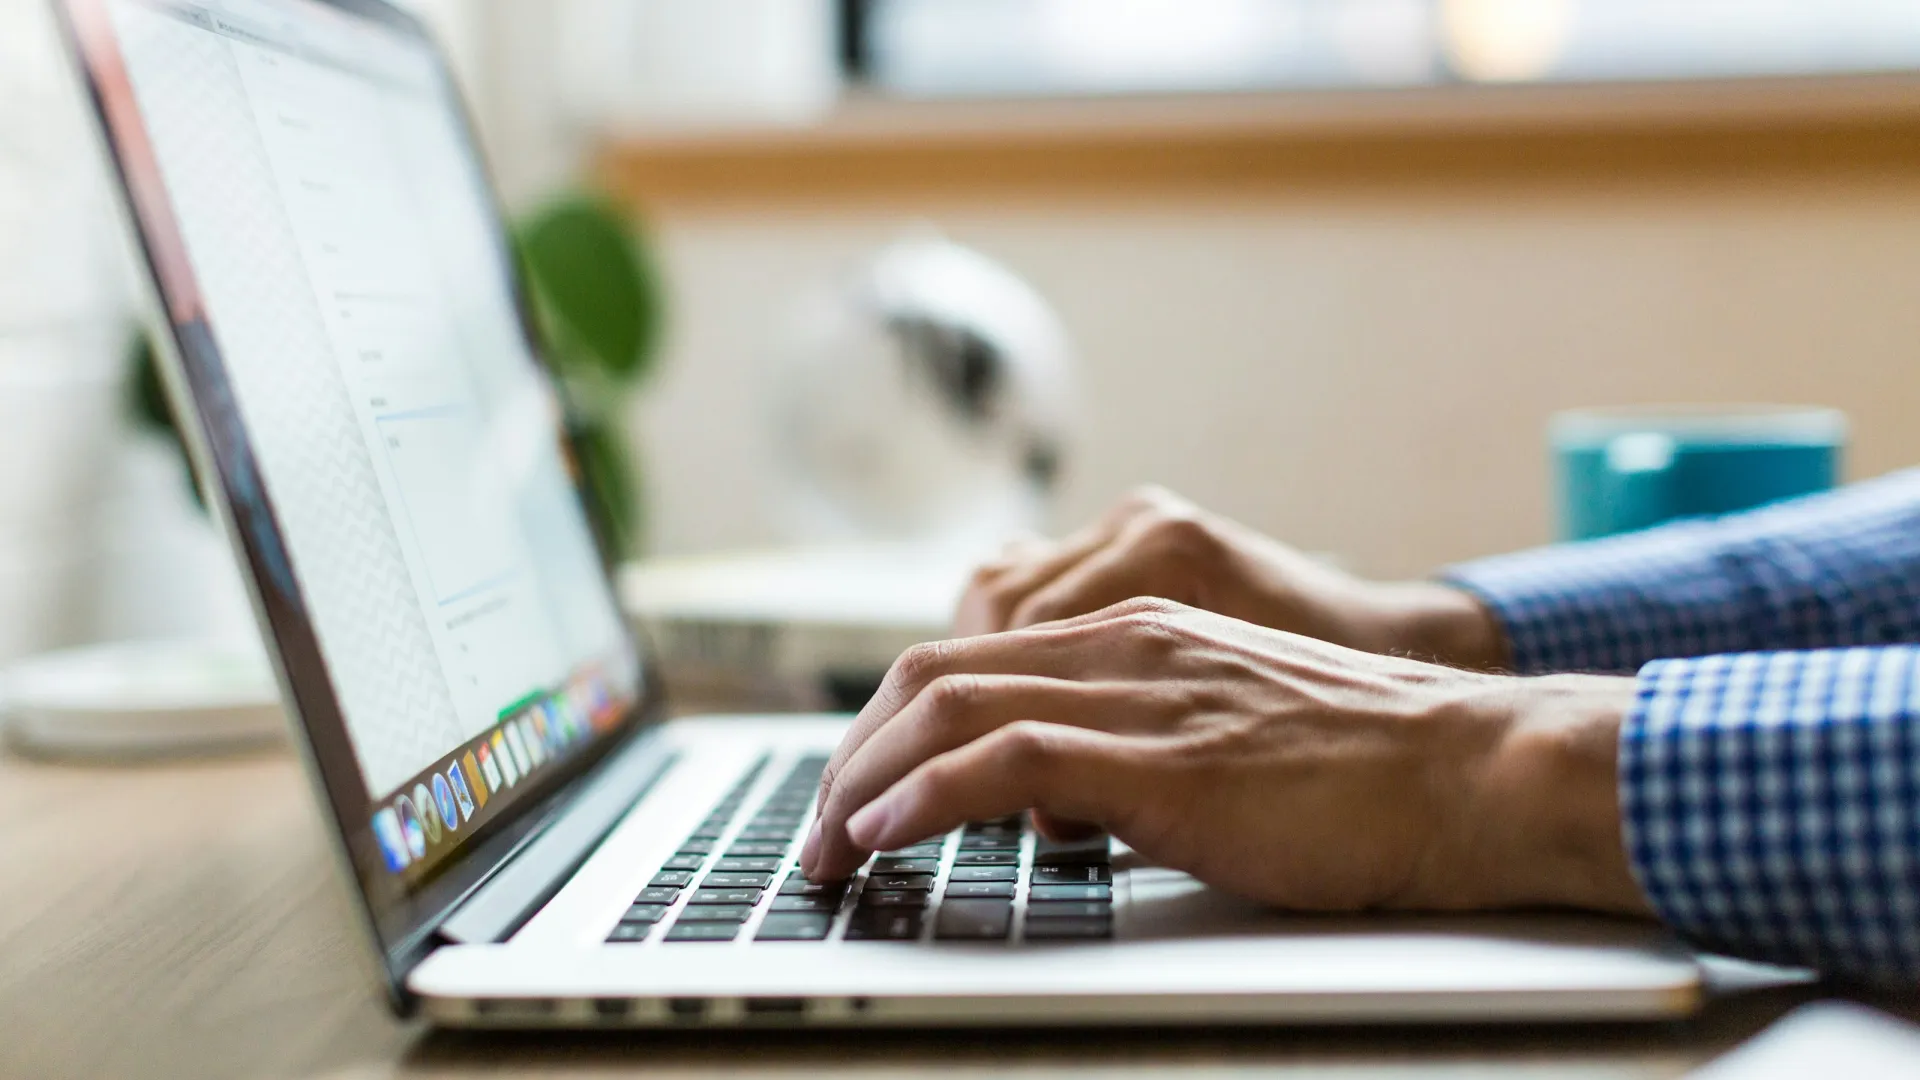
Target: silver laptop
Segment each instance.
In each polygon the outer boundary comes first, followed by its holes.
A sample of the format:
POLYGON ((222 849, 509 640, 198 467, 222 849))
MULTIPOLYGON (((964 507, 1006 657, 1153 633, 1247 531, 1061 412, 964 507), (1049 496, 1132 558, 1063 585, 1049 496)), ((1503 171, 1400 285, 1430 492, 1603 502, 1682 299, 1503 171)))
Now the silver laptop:
POLYGON ((982 822, 876 858, 848 883, 808 883, 793 867, 823 766, 845 723, 833 716, 665 719, 646 653, 625 626, 578 500, 563 445, 559 393, 539 361, 498 211, 443 60, 415 19, 380 0, 55 0, 94 104, 167 329, 165 372, 208 494, 246 570, 296 732, 394 1008, 461 1026, 1132 1024, 1664 1018, 1695 1009, 1701 985, 1694 958, 1658 930, 1630 922, 1548 915, 1454 919, 1293 919, 1232 899, 1107 843, 1048 844, 1017 818, 982 822))

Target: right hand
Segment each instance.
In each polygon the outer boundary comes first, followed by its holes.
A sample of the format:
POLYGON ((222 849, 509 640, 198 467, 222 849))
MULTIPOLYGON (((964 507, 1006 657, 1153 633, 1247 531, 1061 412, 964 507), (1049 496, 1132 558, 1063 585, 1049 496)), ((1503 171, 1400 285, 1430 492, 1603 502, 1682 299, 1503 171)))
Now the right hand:
POLYGON ((956 615, 955 634, 962 637, 1001 632, 1084 615, 1136 597, 1158 597, 1272 628, 1374 653, 1411 656, 1466 668, 1494 671, 1506 664, 1506 644, 1497 622, 1480 603, 1465 591, 1434 583, 1375 583, 1354 577, 1231 520, 1207 512, 1163 488, 1138 489, 1092 525, 1059 542, 1023 541, 974 575, 956 615))

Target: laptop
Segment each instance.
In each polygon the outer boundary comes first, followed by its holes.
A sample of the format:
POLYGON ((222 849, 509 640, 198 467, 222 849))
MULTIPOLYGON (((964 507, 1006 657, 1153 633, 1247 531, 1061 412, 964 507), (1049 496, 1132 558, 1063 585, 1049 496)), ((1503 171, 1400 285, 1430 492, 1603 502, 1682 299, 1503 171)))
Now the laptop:
POLYGON ((540 361, 502 220, 446 65, 416 18, 379 0, 54 0, 91 99, 162 316, 164 373, 207 496, 244 568, 303 756, 392 1007, 456 1027, 1004 1025, 1658 1019, 1689 1013, 1702 997, 1695 958, 1657 927, 1548 913, 1478 918, 1299 918, 1260 909, 1100 840, 1049 844, 1017 817, 981 822, 875 858, 848 882, 810 883, 794 869, 822 770, 847 721, 833 716, 667 717, 647 652, 622 618, 564 450, 561 392, 540 361))

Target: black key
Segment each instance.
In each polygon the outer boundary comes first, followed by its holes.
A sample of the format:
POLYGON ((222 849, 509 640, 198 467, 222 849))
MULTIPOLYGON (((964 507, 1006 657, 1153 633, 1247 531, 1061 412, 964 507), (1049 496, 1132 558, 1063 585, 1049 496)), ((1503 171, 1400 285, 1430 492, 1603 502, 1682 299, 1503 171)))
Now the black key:
POLYGON ((637 942, 645 940, 653 928, 651 923, 622 923, 613 930, 606 939, 610 942, 637 942))
POLYGON ((751 906, 759 901, 762 890, 745 888, 702 888, 695 891, 689 899, 688 904, 699 905, 722 904, 728 905, 743 904, 751 906))
POLYGON ((876 874, 926 874, 931 875, 937 872, 939 864, 938 858, 907 858, 885 857, 875 860, 871 870, 876 874))
POLYGON ((738 904, 734 905, 695 905, 684 908, 679 918, 679 923, 698 922, 746 922, 750 917, 754 909, 751 904, 738 904))
POLYGON ((925 907, 930 899, 930 892, 914 891, 866 891, 859 896, 858 904, 860 908, 905 907, 925 907))
POLYGON ((903 858, 940 858, 944 845, 940 843, 926 843, 881 853, 884 857, 903 858))
POLYGON ((646 903, 671 904, 679 897, 679 889, 675 887, 657 887, 651 886, 642 890, 635 898, 635 903, 646 903))
POLYGON ((962 837, 959 847, 961 851, 998 850, 1017 850, 1022 842, 1018 833, 1007 835, 972 835, 962 837))
POLYGON ((668 910, 668 906, 663 904, 641 904, 637 903, 630 906, 622 916, 620 922, 627 923, 651 924, 661 920, 668 910))
POLYGON ((1042 902, 1057 900, 1074 901, 1111 901, 1111 886, 1103 884, 1091 885, 1036 885, 1029 887, 1029 901, 1042 902))
POLYGON ((710 872, 701 881, 702 888, 740 888, 763 889, 771 885, 772 875, 766 873, 710 872))
POLYGON ((736 838, 742 840, 787 841, 792 839, 796 826, 786 826, 774 827, 749 825, 741 831, 736 838))
POLYGON ((1110 884, 1112 879, 1110 867, 1103 865, 1086 864, 1070 866, 1035 866, 1029 884, 1036 885, 1101 884, 1110 884))
POLYGON ((1022 814, 1011 814, 999 818, 976 822, 970 822, 965 827, 966 832, 980 832, 1002 830, 1018 830, 1022 822, 1022 814))
POLYGON ((781 895, 828 895, 839 896, 844 895, 848 885, 847 880, 817 883, 809 881, 802 873, 796 871, 786 878, 780 889, 781 895))
POLYGON ((948 878, 954 882, 1011 882, 1017 880, 1018 871, 1016 866, 1001 866, 967 867, 954 867, 948 878))
POLYGON ((933 879, 931 875, 914 874, 910 875, 871 875, 867 880, 866 889, 878 891, 931 891, 933 879))
POLYGON ((840 896, 815 896, 783 895, 774 898, 770 909, 775 912, 818 913, 832 914, 837 911, 842 901, 840 896))
POLYGON ((655 874, 648 884, 652 887, 661 887, 678 889, 690 884, 693 878, 693 873, 686 871, 669 870, 655 874))
POLYGON ((831 914, 778 913, 770 915, 763 921, 754 938, 759 941, 817 941, 826 938, 832 924, 831 914))
POLYGON ((679 854, 697 854, 704 855, 712 852, 715 845, 715 840, 711 838, 691 838, 679 847, 679 854))
POLYGON ((726 857, 785 856, 790 845, 784 842, 774 841, 739 841, 731 845, 726 852, 726 857))
POLYGON ((1086 840, 1056 841, 1037 837, 1034 859, 1036 865, 1053 866, 1068 864, 1089 863, 1107 864, 1110 860, 1109 839, 1102 835, 1086 840))
POLYGON ((954 866, 1017 865, 1019 857, 1016 853, 1009 851, 962 851, 955 856, 954 866))
POLYGON ((1090 917, 1067 917, 1031 918, 1031 912, 1025 928, 1025 938, 1029 940, 1082 940, 1109 939, 1113 936, 1111 919, 1090 917))
POLYGON ((866 912, 857 912, 848 926, 846 937, 850 940, 915 940, 920 936, 923 923, 923 915, 919 910, 882 909, 866 912))
POLYGON ((1058 901, 1030 902, 1027 911, 1029 921, 1046 918, 1109 918, 1112 910, 1110 903, 1102 901, 1058 901))
POLYGON ((1014 884, 1008 881, 988 882, 960 882, 950 881, 944 893, 945 897, 952 899, 963 898, 1004 898, 1011 899, 1014 893, 1014 884))
POLYGON ((716 841, 724 834, 726 826, 724 822, 717 825, 704 824, 696 828, 689 836, 689 842, 710 841, 716 841))
POLYGON ((748 823, 747 829, 778 829, 789 834, 799 825, 802 815, 798 814, 763 814, 757 816, 748 823))
POLYGON ((769 872, 779 869, 783 859, 772 856, 726 856, 716 862, 714 869, 723 872, 769 872))
POLYGON ((705 860, 705 856, 700 854, 676 854, 663 863, 662 869, 672 871, 676 870, 683 871, 697 870, 702 866, 705 860))
POLYGON ((739 934, 740 924, 728 922, 682 922, 677 923, 668 930, 664 940, 671 942, 723 942, 732 940, 739 934))
POLYGON ((1003 940, 1008 935, 1011 925, 1013 906, 1009 900, 969 899, 944 902, 938 911, 935 932, 936 938, 944 940, 1003 940))

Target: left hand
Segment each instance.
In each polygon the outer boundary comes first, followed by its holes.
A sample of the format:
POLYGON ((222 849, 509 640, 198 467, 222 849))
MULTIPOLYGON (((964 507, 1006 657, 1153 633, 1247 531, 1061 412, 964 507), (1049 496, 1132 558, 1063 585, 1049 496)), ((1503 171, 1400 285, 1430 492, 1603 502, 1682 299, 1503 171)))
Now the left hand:
POLYGON ((1352 650, 1159 600, 1134 600, 1078 619, 917 648, 902 656, 832 758, 823 779, 820 817, 802 853, 802 866, 815 881, 846 877, 873 851, 897 848, 975 821, 1031 809, 1042 831, 1059 834, 1082 822, 1103 827, 1148 858, 1236 894, 1297 910, 1446 909, 1555 905, 1627 912, 1646 910, 1622 852, 1615 787, 1615 739, 1634 681, 1584 676, 1526 679, 1482 674, 1352 650))

